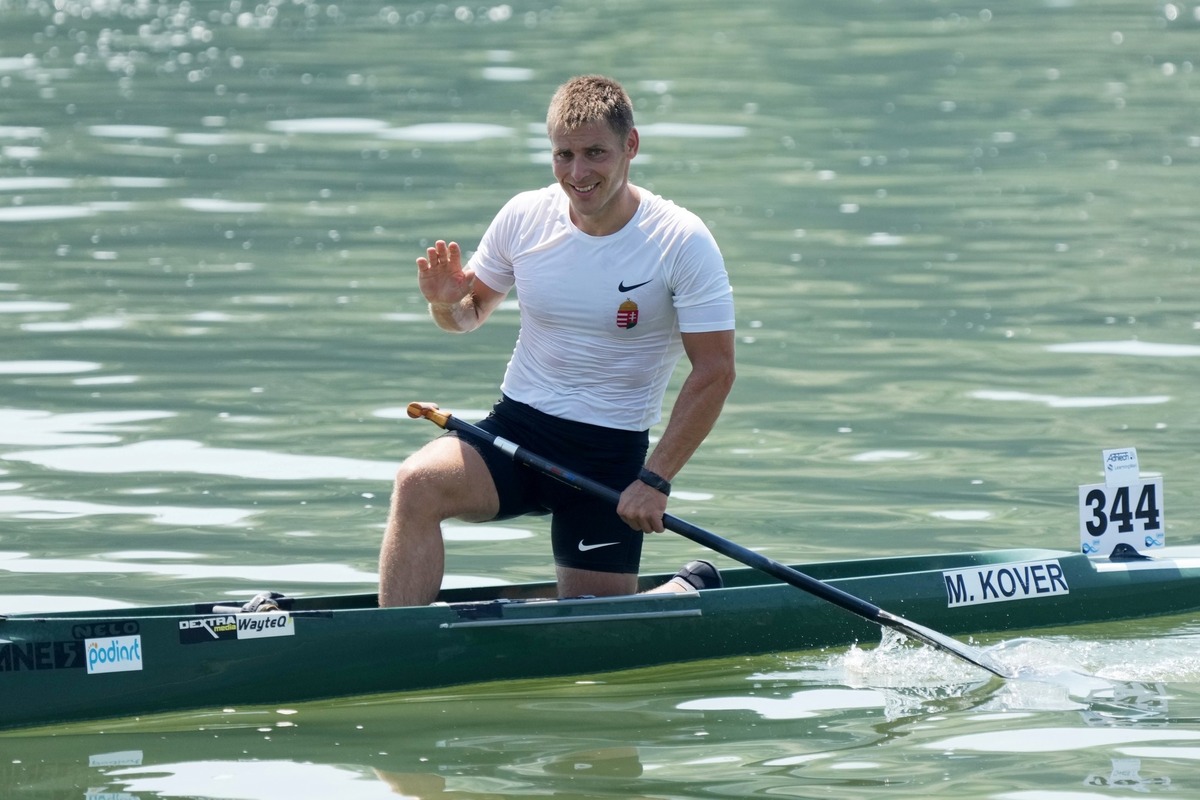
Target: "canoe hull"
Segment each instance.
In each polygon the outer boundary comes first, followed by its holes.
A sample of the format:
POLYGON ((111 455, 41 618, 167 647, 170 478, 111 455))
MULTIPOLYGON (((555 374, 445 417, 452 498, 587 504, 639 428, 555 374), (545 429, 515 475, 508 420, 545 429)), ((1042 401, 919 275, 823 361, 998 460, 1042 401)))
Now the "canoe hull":
MULTIPOLYGON (((222 614, 205 604, 76 613, 24 614, 0 618, 0 727, 16 727, 189 709, 297 702, 335 697, 436 688, 495 680, 583 675, 676 662, 873 643, 879 640, 879 627, 750 569, 725 570, 726 588, 684 595, 650 595, 557 601, 537 598, 553 589, 547 584, 445 592, 441 603, 425 607, 378 609, 373 595, 299 598, 287 614, 222 614)), ((1017 550, 797 565, 798 569, 905 618, 950 635, 994 633, 1180 613, 1200 608, 1200 549, 1174 548, 1174 553, 1147 561, 1115 561, 1050 550, 1017 550)), ((647 576, 645 586, 664 577, 647 576)))

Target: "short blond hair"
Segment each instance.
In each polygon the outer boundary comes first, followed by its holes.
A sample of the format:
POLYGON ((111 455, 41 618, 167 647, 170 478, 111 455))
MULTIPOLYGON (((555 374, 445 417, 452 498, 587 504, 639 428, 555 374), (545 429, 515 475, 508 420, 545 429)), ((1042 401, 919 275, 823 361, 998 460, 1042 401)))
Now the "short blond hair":
POLYGON ((597 75, 586 75, 573 78, 560 86, 555 93, 549 105, 547 116, 547 129, 551 132, 557 129, 569 132, 591 123, 603 121, 622 138, 627 137, 634 126, 632 103, 628 95, 621 85, 613 79, 597 75))

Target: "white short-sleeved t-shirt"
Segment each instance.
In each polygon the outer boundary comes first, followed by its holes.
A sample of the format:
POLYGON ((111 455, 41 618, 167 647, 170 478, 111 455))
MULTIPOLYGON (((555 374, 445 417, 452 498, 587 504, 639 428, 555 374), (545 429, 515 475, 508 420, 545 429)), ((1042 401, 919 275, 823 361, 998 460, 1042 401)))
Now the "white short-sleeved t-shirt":
POLYGON ((521 330, 501 387, 504 394, 548 414, 567 419, 626 430, 646 430, 660 420, 662 402, 670 376, 683 351, 680 333, 734 329, 732 291, 721 253, 712 235, 695 214, 641 188, 640 205, 632 220, 616 233, 599 237, 584 234, 570 221, 568 199, 557 184, 515 196, 494 219, 469 263, 477 278, 496 291, 516 290, 521 316, 521 330))

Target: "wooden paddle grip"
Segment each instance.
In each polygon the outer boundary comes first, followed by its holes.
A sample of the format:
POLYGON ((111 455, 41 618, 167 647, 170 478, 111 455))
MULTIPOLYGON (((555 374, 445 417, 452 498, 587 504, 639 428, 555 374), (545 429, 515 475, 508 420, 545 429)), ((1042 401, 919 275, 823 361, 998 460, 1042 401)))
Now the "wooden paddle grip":
POLYGON ((437 424, 439 427, 446 428, 450 417, 450 413, 441 412, 437 404, 433 403, 411 402, 407 408, 408 417, 416 419, 423 417, 437 424))

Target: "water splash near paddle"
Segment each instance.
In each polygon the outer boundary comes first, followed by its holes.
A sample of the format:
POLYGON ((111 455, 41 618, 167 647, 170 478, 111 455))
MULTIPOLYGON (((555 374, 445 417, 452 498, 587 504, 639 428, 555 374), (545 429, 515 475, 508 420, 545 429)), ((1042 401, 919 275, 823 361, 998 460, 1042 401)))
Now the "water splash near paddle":
POLYGON ((825 659, 819 666, 801 661, 806 679, 817 679, 856 688, 871 688, 887 693, 888 718, 970 706, 986 712, 1078 711, 1088 716, 1089 724, 1126 724, 1166 718, 1166 683, 1200 683, 1200 634, 1174 635, 1149 640, 1085 639, 1064 636, 1016 638, 984 647, 983 652, 1012 671, 1014 680, 981 679, 980 672, 936 649, 920 646, 895 631, 885 630, 878 647, 854 647, 825 659))

